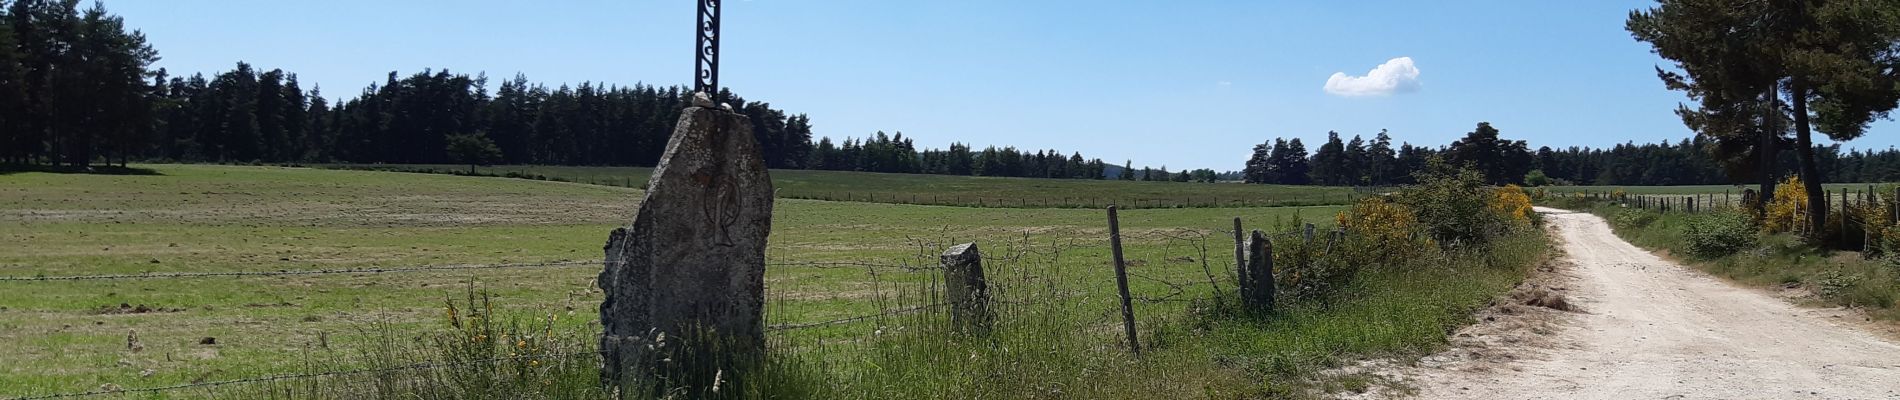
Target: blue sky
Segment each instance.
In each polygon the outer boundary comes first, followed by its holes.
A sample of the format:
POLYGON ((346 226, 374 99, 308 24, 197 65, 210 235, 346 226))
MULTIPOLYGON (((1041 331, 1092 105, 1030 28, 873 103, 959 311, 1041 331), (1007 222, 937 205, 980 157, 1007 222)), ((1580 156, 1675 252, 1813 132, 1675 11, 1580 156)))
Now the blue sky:
MULTIPOLYGON (((1650 6, 1649 0, 1535 1, 1086 1, 726 0, 721 82, 750 99, 811 116, 818 134, 835 138, 901 131, 921 146, 943 147, 952 141, 1078 151, 1116 163, 1237 171, 1253 145, 1275 137, 1302 137, 1314 148, 1329 130, 1370 136, 1385 128, 1399 141, 1442 146, 1487 120, 1511 138, 1554 147, 1679 140, 1691 134, 1671 112, 1684 97, 1661 87, 1652 68, 1662 62, 1621 28, 1629 10, 1650 6), (1352 80, 1403 56, 1376 75, 1395 79, 1352 80)), ((531 81, 690 84, 694 1, 409 1, 233 2, 221 0, 114 0, 106 5, 148 36, 172 74, 229 70, 238 60, 297 73, 305 86, 320 84, 327 98, 351 96, 395 70, 405 75, 427 68, 486 73, 495 80, 523 72, 531 81)), ((1850 147, 1886 148, 1900 141, 1883 134, 1896 125, 1883 121, 1850 147)))

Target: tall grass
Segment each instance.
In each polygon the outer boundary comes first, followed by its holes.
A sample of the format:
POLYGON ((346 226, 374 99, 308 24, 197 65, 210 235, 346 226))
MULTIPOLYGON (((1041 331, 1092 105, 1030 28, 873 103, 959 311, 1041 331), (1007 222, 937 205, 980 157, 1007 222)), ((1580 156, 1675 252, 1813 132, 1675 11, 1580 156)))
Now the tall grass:
MULTIPOLYGON (((261 397, 405 399, 468 398, 558 398, 1009 399, 1026 398, 1149 399, 1166 396, 1229 398, 1305 397, 1332 385, 1324 371, 1358 358, 1420 356, 1440 348, 1454 328, 1469 322, 1471 314, 1514 286, 1547 255, 1548 241, 1532 218, 1465 218, 1484 226, 1427 229, 1421 224, 1372 224, 1395 210, 1410 216, 1419 207, 1443 202, 1478 213, 1497 213, 1497 199, 1524 197, 1520 189, 1483 189, 1467 173, 1433 181, 1443 183, 1401 193, 1399 202, 1373 200, 1338 217, 1349 238, 1284 239, 1276 248, 1280 286, 1302 288, 1280 291, 1279 309, 1264 313, 1243 309, 1231 290, 1236 280, 1230 264, 1215 272, 1208 260, 1228 245, 1204 230, 1171 235, 1165 260, 1201 261, 1206 282, 1170 282, 1143 276, 1173 289, 1175 295, 1141 299, 1137 314, 1139 343, 1131 343, 1123 336, 1119 297, 1101 276, 1105 260, 1077 257, 1077 243, 1038 244, 1030 238, 985 248, 984 262, 995 319, 986 329, 959 329, 949 314, 935 270, 876 284, 866 300, 882 311, 867 318, 834 320, 853 329, 834 328, 828 324, 782 325, 769 332, 764 363, 672 380, 663 360, 654 366, 656 380, 616 392, 601 385, 597 358, 588 357, 596 334, 591 326, 557 332, 551 316, 495 316, 489 298, 473 288, 461 303, 445 303, 445 326, 438 332, 415 334, 381 331, 385 340, 358 359, 374 370, 368 377, 321 376, 301 385, 270 385, 261 397), (1478 234, 1437 239, 1439 231, 1478 234), (1136 344, 1146 350, 1138 355, 1128 350, 1136 344)), ((949 243, 914 239, 921 262, 949 243)), ((784 300, 768 301, 767 314, 783 311, 784 300)))
POLYGON ((896 284, 873 299, 886 314, 866 321, 868 333, 852 336, 802 335, 795 329, 770 334, 767 362, 715 392, 706 387, 677 387, 650 393, 613 393, 601 386, 593 330, 552 323, 550 314, 494 315, 491 299, 472 287, 467 298, 444 304, 444 322, 431 332, 403 332, 387 327, 369 327, 380 340, 353 357, 311 360, 313 370, 365 368, 372 372, 307 378, 193 392, 185 397, 323 399, 750 398, 808 399, 971 398, 1151 399, 1160 396, 1238 398, 1307 396, 1322 382, 1318 372, 1363 357, 1415 357, 1442 347, 1448 332, 1469 321, 1470 314, 1517 283, 1546 254, 1546 237, 1534 231, 1501 238, 1483 249, 1431 250, 1406 262, 1367 267, 1324 301, 1285 300, 1286 307, 1266 316, 1239 311, 1229 272, 1218 275, 1227 292, 1215 292, 1209 284, 1192 285, 1186 301, 1158 303, 1171 311, 1137 314, 1143 355, 1131 355, 1122 337, 1117 299, 1099 283, 1079 281, 1062 248, 1025 244, 996 249, 985 260, 997 320, 986 334, 953 328, 937 280, 896 284))

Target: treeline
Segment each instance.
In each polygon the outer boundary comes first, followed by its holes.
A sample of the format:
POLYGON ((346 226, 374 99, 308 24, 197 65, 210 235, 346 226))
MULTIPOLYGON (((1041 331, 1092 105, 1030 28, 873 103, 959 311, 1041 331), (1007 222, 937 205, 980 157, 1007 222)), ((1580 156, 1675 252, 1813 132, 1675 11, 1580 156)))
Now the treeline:
POLYGON ((806 165, 811 169, 897 173, 1079 179, 1105 179, 1107 167, 1101 159, 1086 159, 1078 152, 1065 157, 1059 150, 1041 150, 1031 153, 1011 147, 987 147, 979 152, 973 152, 968 144, 953 143, 946 149, 927 149, 919 151, 912 141, 899 132, 892 136, 880 131, 865 139, 846 138, 841 145, 834 144, 828 137, 820 139, 806 165))
MULTIPOLYGON (((369 85, 353 98, 331 105, 318 88, 303 92, 295 74, 277 70, 261 71, 241 61, 233 70, 207 78, 200 75, 166 80, 162 69, 157 74, 157 134, 143 155, 167 161, 198 162, 253 162, 452 163, 473 161, 451 151, 450 138, 471 134, 492 143, 500 158, 481 162, 564 165, 652 165, 656 163, 686 102, 684 89, 636 84, 630 87, 585 82, 552 88, 529 82, 523 75, 501 82, 494 96, 487 93, 487 77, 428 70, 402 78, 392 72, 383 83, 369 85)), ((753 121, 753 134, 759 141, 769 167, 799 168, 810 150, 811 125, 805 115, 790 115, 763 102, 750 102, 728 92, 723 95, 753 121)))
POLYGON ((1310 155, 1304 143, 1298 138, 1289 139, 1279 138, 1254 146, 1252 155, 1247 161, 1241 175, 1244 182, 1276 184, 1365 185, 1382 186, 1414 183, 1413 172, 1422 170, 1432 157, 1441 157, 1455 165, 1466 165, 1481 173, 1492 184, 1521 183, 1529 171, 1532 159, 1524 141, 1505 140, 1499 137, 1499 132, 1488 123, 1481 122, 1467 136, 1441 148, 1432 148, 1403 143, 1394 149, 1390 135, 1382 130, 1369 142, 1356 135, 1349 141, 1343 140, 1338 132, 1329 132, 1327 141, 1310 155))
POLYGON ((1186 170, 1170 173, 1165 165, 1157 169, 1144 166, 1140 171, 1135 171, 1130 164, 1125 164, 1117 178, 1121 180, 1132 181, 1160 181, 1183 182, 1215 182, 1224 178, 1222 174, 1210 169, 1202 169, 1186 170))
MULTIPOLYGON (((514 164, 650 166, 656 164, 691 93, 681 86, 615 85, 590 82, 554 87, 530 82, 520 74, 501 82, 491 95, 488 77, 431 69, 403 77, 395 72, 346 99, 333 101, 314 85, 306 89, 295 73, 238 63, 234 69, 211 75, 170 76, 169 71, 148 69, 158 56, 140 33, 126 30, 123 21, 97 4, 81 13, 74 0, 21 0, 9 2, 0 20, 0 150, 0 163, 83 167, 100 162, 123 164, 133 160, 176 162, 510 163, 514 164)), ((971 154, 967 145, 955 143, 950 150, 917 150, 909 139, 877 136, 832 147, 827 139, 814 144, 812 120, 723 90, 718 96, 750 119, 768 167, 999 176, 1102 179, 1105 168, 1100 160, 1052 151, 1026 152, 1007 147, 971 154)))
MULTIPOLYGON (((1474 131, 1446 146, 1434 148, 1403 143, 1394 150, 1388 132, 1381 131, 1369 142, 1357 136, 1345 141, 1334 131, 1316 153, 1309 154, 1301 140, 1279 138, 1256 146, 1241 175, 1249 183, 1343 185, 1391 185, 1412 183, 1412 172, 1420 170, 1431 157, 1440 156, 1455 165, 1469 165, 1483 174, 1490 184, 1643 186, 1728 184, 1751 181, 1750 170, 1735 171, 1715 156, 1718 143, 1701 135, 1675 142, 1619 144, 1606 149, 1571 146, 1560 150, 1545 146, 1530 152, 1525 141, 1500 138, 1498 130, 1483 122, 1474 131)), ((1813 148, 1820 173, 1830 182, 1900 182, 1900 149, 1843 151, 1839 144, 1813 148)), ((1779 154, 1774 169, 1796 171, 1800 164, 1792 152, 1779 154)))

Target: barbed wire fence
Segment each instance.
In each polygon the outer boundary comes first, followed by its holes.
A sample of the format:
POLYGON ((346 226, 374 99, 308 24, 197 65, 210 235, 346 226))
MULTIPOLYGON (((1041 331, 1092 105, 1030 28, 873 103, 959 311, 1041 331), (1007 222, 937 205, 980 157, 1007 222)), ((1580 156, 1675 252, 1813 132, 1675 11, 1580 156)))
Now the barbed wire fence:
MULTIPOLYGON (((1827 216, 1819 229, 1806 222, 1807 214, 1816 206, 1803 199, 1785 204, 1792 209, 1785 214, 1761 215, 1762 218, 1774 218, 1773 222, 1786 225, 1791 233, 1825 243, 1835 249, 1855 251, 1883 250, 1874 248, 1883 237, 1879 232, 1900 224, 1900 187, 1887 187, 1887 196, 1874 185, 1869 185, 1863 190, 1847 187, 1825 189, 1819 201, 1827 207, 1827 216)), ((1678 194, 1624 194, 1616 196, 1601 192, 1594 193, 1584 192, 1572 194, 1588 199, 1609 201, 1626 208, 1669 214, 1702 214, 1724 212, 1753 212, 1751 203, 1773 195, 1748 194, 1736 195, 1729 191, 1718 193, 1678 194)))
POLYGON ((197 389, 244 384, 268 383, 289 380, 310 379, 437 369, 526 360, 577 359, 587 357, 599 357, 599 352, 564 352, 558 353, 445 362, 415 363, 401 366, 318 372, 271 375, 236 379, 139 388, 128 388, 8 398, 15 400, 34 400, 107 396, 121 396, 130 394, 162 392, 197 389))
MULTIPOLYGON (((883 298, 890 289, 881 285, 922 284, 929 292, 938 289, 937 274, 925 274, 941 270, 937 252, 959 240, 941 232, 936 236, 905 236, 904 245, 915 250, 909 258, 892 261, 835 260, 819 261, 767 261, 768 268, 805 268, 821 270, 859 270, 871 277, 878 298, 872 300, 879 311, 813 321, 776 323, 766 326, 767 333, 777 334, 883 320, 894 317, 936 312, 955 305, 935 297, 924 297, 925 301, 883 298), (913 283, 885 282, 888 274, 928 275, 905 278, 913 283)), ((1077 291, 1046 282, 1052 276, 1061 276, 1065 257, 1075 257, 1084 250, 1103 251, 1106 240, 1065 237, 1039 238, 1026 229, 1018 239, 995 241, 983 257, 986 267, 996 267, 992 290, 1000 295, 992 303, 1019 307, 1070 303, 1079 298, 1107 299, 1102 292, 1077 291)), ((1188 303, 1219 297, 1222 283, 1231 281, 1232 262, 1212 260, 1209 242, 1221 240, 1211 234, 1232 232, 1218 229, 1160 229, 1122 235, 1122 240, 1145 243, 1149 246, 1135 251, 1166 262, 1199 263, 1201 279, 1170 278, 1143 272, 1130 272, 1129 276, 1164 289, 1157 293, 1141 293, 1131 300, 1145 305, 1188 303)), ((297 276, 357 275, 605 266, 605 259, 563 259, 533 262, 391 266, 261 271, 156 272, 115 274, 0 276, 0 284, 134 280, 202 279, 297 276)), ((294 373, 140 388, 114 388, 74 392, 5 397, 18 400, 72 398, 166 392, 281 381, 445 368, 520 360, 532 357, 581 358, 599 356, 594 352, 567 353, 446 362, 428 362, 389 367, 294 373)), ((1275 238, 1299 238, 1307 233, 1297 229, 1270 234, 1275 238)), ((1096 319, 1105 324, 1121 318, 1104 308, 1096 319)), ((1084 286, 1104 285, 1108 282, 1083 282, 1084 286)))

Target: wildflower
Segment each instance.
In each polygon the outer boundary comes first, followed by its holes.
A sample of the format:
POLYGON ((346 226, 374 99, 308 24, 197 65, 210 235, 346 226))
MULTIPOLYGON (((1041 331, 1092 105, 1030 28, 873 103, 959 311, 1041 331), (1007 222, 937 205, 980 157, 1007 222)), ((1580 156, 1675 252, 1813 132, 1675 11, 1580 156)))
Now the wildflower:
POLYGON ((527 344, 525 340, 521 340, 523 341, 518 341, 517 346, 518 350, 520 348, 525 348, 527 344))
POLYGON ((538 360, 532 360, 531 359, 530 364, 531 367, 538 366, 539 364, 538 360))

